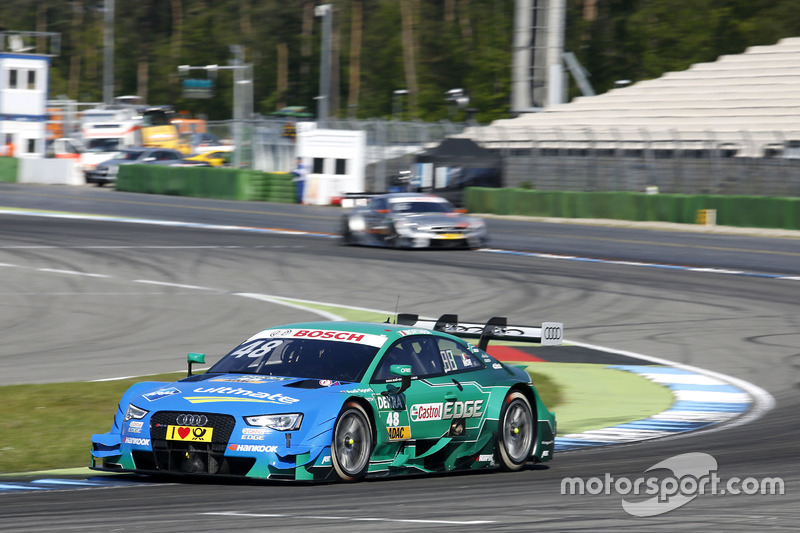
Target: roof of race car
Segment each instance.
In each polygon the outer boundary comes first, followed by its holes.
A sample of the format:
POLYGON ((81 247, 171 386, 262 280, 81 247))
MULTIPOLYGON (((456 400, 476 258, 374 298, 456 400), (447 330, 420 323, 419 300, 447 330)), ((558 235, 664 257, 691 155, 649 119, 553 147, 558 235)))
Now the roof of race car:
POLYGON ((441 203, 448 203, 448 200, 438 196, 428 194, 414 193, 394 193, 385 195, 387 201, 391 203, 395 202, 412 201, 434 202, 441 203))
MULTIPOLYGON (((381 323, 350 321, 322 321, 318 322, 309 322, 280 325, 268 328, 253 335, 250 339, 277 336, 275 331, 294 331, 325 332, 325 331, 358 333, 386 337, 387 341, 396 339, 411 334, 434 334, 432 330, 423 328, 387 323, 381 323)), ((322 335, 307 335, 311 338, 320 337, 322 335)))

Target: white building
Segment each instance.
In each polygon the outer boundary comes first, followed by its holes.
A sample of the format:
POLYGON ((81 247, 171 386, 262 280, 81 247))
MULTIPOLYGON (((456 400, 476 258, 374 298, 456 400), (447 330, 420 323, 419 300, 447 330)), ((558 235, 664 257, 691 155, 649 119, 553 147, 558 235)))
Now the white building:
POLYGON ((39 158, 44 156, 48 117, 46 105, 49 85, 49 68, 51 59, 57 52, 59 44, 58 34, 39 32, 25 32, 3 31, 0 35, 0 147, 13 146, 13 155, 22 158, 39 158))

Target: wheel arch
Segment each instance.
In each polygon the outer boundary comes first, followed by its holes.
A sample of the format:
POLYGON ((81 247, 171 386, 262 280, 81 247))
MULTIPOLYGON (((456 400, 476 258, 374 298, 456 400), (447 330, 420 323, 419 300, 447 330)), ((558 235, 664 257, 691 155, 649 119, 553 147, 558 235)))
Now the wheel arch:
POLYGON ((498 423, 496 436, 495 455, 502 470, 515 471, 522 469, 525 463, 534 459, 535 451, 539 446, 540 437, 539 420, 539 407, 536 394, 530 385, 523 383, 516 383, 509 387, 504 395, 498 417, 498 423), (530 422, 531 440, 527 459, 521 462, 511 458, 507 446, 504 442, 504 424, 507 408, 513 404, 513 400, 509 401, 511 397, 516 395, 518 399, 520 395, 526 400, 530 409, 531 418, 530 422))
POLYGON ((537 396, 528 384, 519 383, 510 387, 506 395, 507 396, 512 392, 517 391, 521 392, 525 396, 529 403, 532 411, 534 422, 538 422, 538 412, 539 406, 537 400, 537 396))
POLYGON ((375 411, 372 405, 365 398, 356 396, 350 396, 344 400, 340 409, 340 413, 350 402, 356 403, 363 408, 368 416, 367 417, 375 440, 377 440, 377 429, 375 419, 375 411))

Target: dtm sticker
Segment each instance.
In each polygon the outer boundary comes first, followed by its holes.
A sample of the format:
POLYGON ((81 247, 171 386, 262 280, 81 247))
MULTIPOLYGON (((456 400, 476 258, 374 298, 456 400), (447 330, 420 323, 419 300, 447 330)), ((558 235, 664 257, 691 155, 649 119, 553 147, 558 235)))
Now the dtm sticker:
POLYGON ((406 405, 405 396, 402 394, 399 395, 395 394, 390 394, 386 395, 375 395, 375 396, 379 410, 406 410, 406 405))
POLYGON ((175 394, 179 394, 180 390, 171 386, 170 388, 161 389, 156 391, 144 394, 143 397, 150 401, 155 401, 175 394))
POLYGON ((247 444, 232 444, 227 447, 232 451, 245 452, 275 453, 277 453, 278 449, 278 446, 257 445, 247 444))
POLYGON ((411 406, 410 414, 411 420, 415 422, 422 421, 442 420, 442 413, 443 403, 429 403, 427 404, 415 404, 411 406))
POLYGON ((484 400, 470 400, 465 402, 457 401, 449 401, 445 403, 442 416, 444 420, 464 418, 480 418, 483 414, 483 404, 484 400))
POLYGON ((402 426, 398 427, 387 427, 388 437, 390 441, 407 440, 411 438, 411 431, 409 426, 402 426))

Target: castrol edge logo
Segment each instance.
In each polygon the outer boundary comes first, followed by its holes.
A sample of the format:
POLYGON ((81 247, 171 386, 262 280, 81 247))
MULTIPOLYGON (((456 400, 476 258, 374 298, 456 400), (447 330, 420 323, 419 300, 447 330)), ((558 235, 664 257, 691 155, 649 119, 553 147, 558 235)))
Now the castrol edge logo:
POLYGON ((443 404, 439 403, 430 403, 426 404, 416 404, 412 406, 410 412, 411 420, 415 422, 419 421, 440 420, 442 419, 442 410, 443 404))

